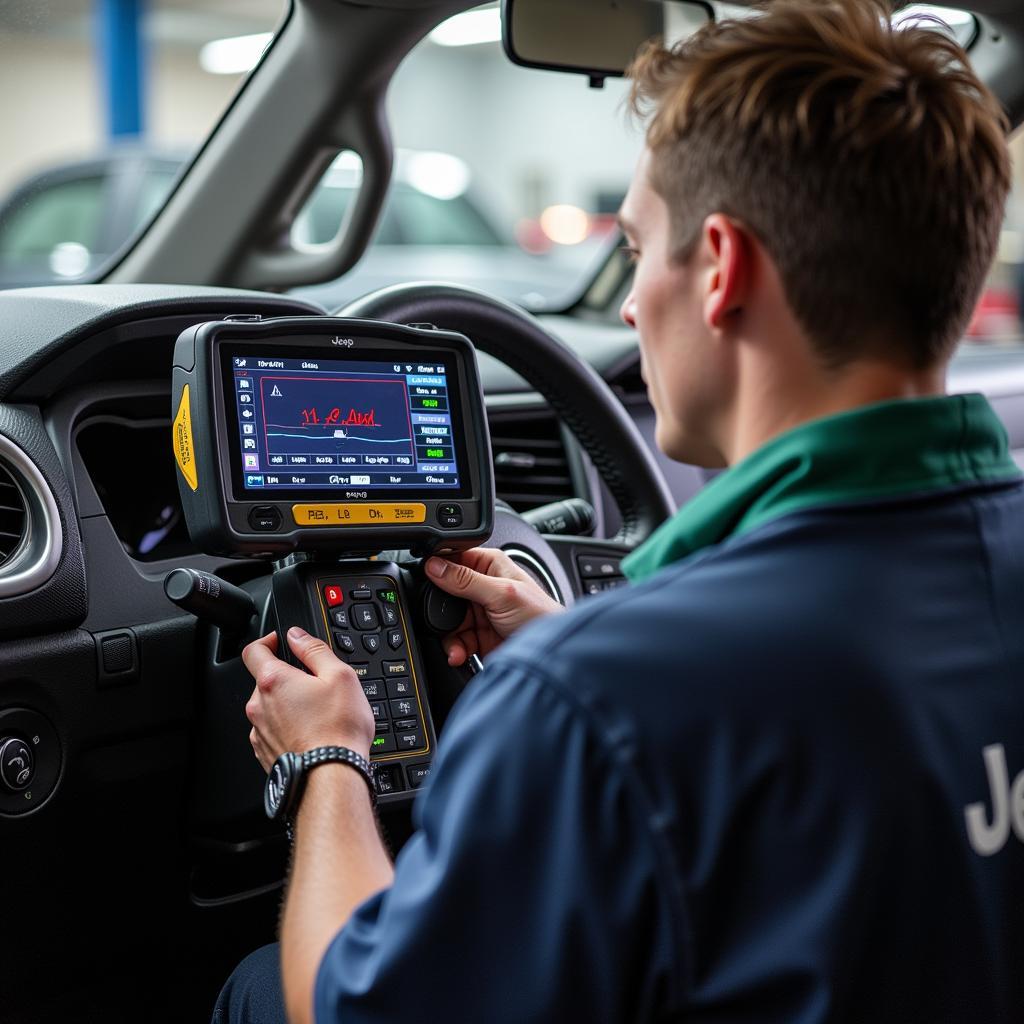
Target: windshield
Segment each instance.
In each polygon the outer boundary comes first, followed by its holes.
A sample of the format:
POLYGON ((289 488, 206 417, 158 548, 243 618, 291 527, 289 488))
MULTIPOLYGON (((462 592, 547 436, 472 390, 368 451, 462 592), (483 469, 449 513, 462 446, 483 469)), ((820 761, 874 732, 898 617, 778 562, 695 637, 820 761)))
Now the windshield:
POLYGON ((199 0, 149 0, 145 3, 101 3, 89 0, 0 0, 0 215, 0 288, 93 280, 165 201, 179 173, 216 123, 283 16, 287 0, 249 0, 213 4, 199 0))
MULTIPOLYGON (((563 309, 591 283, 619 240, 614 219, 643 144, 625 109, 628 83, 613 78, 595 90, 585 77, 516 67, 501 52, 497 4, 491 3, 443 22, 402 62, 388 93, 388 111, 397 149, 395 173, 373 244, 353 271, 338 280, 295 290, 333 310, 378 287, 409 280, 444 280, 477 287, 538 311, 563 309)), ((0 133, 0 287, 95 280, 163 203, 177 178, 254 66, 286 13, 289 0, 150 0, 146 3, 100 3, 90 0, 0 0, 0 133)), ((1018 188, 1009 208, 999 256, 968 335, 970 341, 988 345, 1021 344, 1024 286, 1024 189, 1018 188)), ((293 225, 296 246, 322 245, 334 237, 361 182, 361 165, 354 153, 340 154, 293 225)), ((624 275, 611 274, 598 302, 587 307, 613 321, 624 275)), ((967 44, 978 30, 973 16, 944 11, 957 37, 967 44)), ((744 13, 733 5, 715 3, 718 17, 744 13)), ((913 17, 934 16, 937 9, 915 4, 913 17)))
MULTIPOLYGON (((581 292, 618 238, 614 220, 642 146, 642 135, 628 120, 624 102, 629 86, 622 80, 609 80, 603 89, 590 88, 586 77, 516 67, 502 53, 498 5, 491 4, 445 21, 409 55, 397 71, 388 94, 388 115, 399 154, 390 198, 373 244, 357 268, 338 281, 297 290, 332 309, 377 287, 412 279, 446 280, 477 287, 536 310, 562 308, 581 292)), ((328 239, 337 231, 340 212, 320 223, 328 239)), ((325 199, 330 173, 307 207, 307 214, 325 199)), ((308 229, 301 229, 299 240, 308 240, 308 229)))
MULTIPOLYGON (((407 280, 443 280, 477 287, 537 311, 564 309, 583 293, 618 242, 615 219, 643 144, 642 133, 627 114, 628 82, 609 78, 602 88, 592 88, 585 76, 521 68, 510 63, 501 49, 499 5, 489 2, 445 21, 408 56, 396 73, 388 95, 388 114, 399 155, 390 198, 372 246, 355 269, 337 281, 297 289, 297 293, 333 310, 371 290, 407 280), (481 227, 481 238, 474 240, 457 228, 470 222, 481 227)), ((320 242, 332 238, 340 226, 344 205, 355 190, 359 162, 343 153, 310 201, 293 237, 299 243, 313 240, 308 221, 317 219, 320 242), (351 177, 345 184, 338 176, 346 168, 351 177)), ((945 12, 952 31, 965 45, 974 37, 974 17, 945 12)), ((936 9, 917 4, 902 15, 907 20, 934 19, 936 9)), ((716 17, 748 16, 750 12, 733 4, 715 3, 716 17)), ((614 317, 614 302, 604 312, 614 317)))

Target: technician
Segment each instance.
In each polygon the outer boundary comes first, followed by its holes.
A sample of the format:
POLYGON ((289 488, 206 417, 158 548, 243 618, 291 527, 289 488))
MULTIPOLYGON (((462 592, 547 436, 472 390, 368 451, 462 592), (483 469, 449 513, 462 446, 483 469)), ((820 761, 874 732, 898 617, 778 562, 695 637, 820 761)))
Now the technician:
MULTIPOLYGON (((347 764, 314 768, 301 805, 280 943, 250 957, 226 986, 214 1019, 257 1022, 282 1018, 277 965, 291 1022, 589 1022, 676 1020, 747 1022, 1004 1022, 1024 1020, 1024 491, 998 418, 981 395, 944 396, 945 367, 968 322, 996 250, 1011 173, 1002 112, 955 44, 933 29, 892 30, 883 5, 865 0, 777 0, 760 17, 710 26, 671 52, 650 47, 632 69, 635 105, 648 115, 647 147, 620 215, 638 266, 622 317, 637 329, 660 449, 676 460, 728 468, 626 561, 633 585, 560 613, 499 553, 484 550, 426 566, 437 584, 476 603, 463 629, 447 640, 452 665, 479 650, 488 667, 465 691, 441 738, 432 781, 415 808, 416 831, 393 866, 379 835, 364 779, 347 764)), ((293 629, 287 639, 312 676, 283 664, 270 637, 249 646, 244 657, 258 684, 247 708, 259 761, 332 743, 367 755, 375 726, 355 675, 319 641, 293 629)))

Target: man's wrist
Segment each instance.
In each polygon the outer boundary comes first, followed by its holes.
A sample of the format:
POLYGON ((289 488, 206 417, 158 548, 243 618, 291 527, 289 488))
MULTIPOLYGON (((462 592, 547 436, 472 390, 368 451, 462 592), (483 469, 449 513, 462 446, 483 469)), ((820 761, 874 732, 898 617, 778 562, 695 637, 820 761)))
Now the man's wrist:
POLYGON ((315 770, 331 765, 342 765, 358 775, 365 786, 372 806, 376 805, 376 790, 374 768, 367 757, 348 747, 335 745, 326 745, 307 750, 301 757, 304 780, 308 782, 309 777, 315 770))
POLYGON ((375 812, 374 802, 364 779, 349 765, 342 763, 324 763, 306 777, 303 796, 297 810, 288 823, 289 838, 294 840, 302 834, 303 822, 328 817, 332 820, 332 830, 357 816, 367 815, 373 819, 375 812))
POLYGON ((349 747, 326 745, 308 749, 303 753, 287 752, 279 756, 270 769, 264 791, 264 808, 269 819, 287 823, 289 836, 293 837, 293 826, 304 800, 311 776, 330 767, 338 767, 354 777, 358 776, 372 806, 376 804, 376 790, 374 768, 368 759, 349 747))
POLYGON ((366 738, 346 737, 335 737, 326 739, 320 738, 300 740, 289 748, 301 756, 315 749, 335 747, 351 750, 369 762, 369 755, 370 742, 366 738))

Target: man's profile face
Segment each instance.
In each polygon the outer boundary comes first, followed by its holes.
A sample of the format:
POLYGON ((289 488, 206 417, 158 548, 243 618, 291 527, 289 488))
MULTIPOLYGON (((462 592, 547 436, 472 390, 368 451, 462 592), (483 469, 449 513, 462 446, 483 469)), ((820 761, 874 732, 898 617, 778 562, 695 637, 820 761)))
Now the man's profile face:
POLYGON ((721 465, 721 456, 707 443, 708 429, 715 412, 722 367, 716 365, 716 349, 703 317, 703 288, 714 267, 702 265, 701 246, 686 262, 673 258, 670 215, 667 204, 649 182, 650 153, 646 150, 640 161, 620 212, 619 218, 636 263, 633 286, 621 309, 622 320, 639 332, 642 373, 657 420, 656 441, 663 453, 676 460, 709 466, 721 465))

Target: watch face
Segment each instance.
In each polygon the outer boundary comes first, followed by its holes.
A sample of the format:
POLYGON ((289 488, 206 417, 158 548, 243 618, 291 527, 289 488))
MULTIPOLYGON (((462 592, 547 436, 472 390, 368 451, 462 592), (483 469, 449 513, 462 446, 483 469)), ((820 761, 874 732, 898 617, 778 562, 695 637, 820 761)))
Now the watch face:
POLYGON ((265 787, 264 800, 265 812, 270 819, 276 820, 283 816, 284 809, 287 805, 288 791, 294 780, 294 774, 291 759, 288 754, 284 754, 276 760, 268 776, 265 787))

